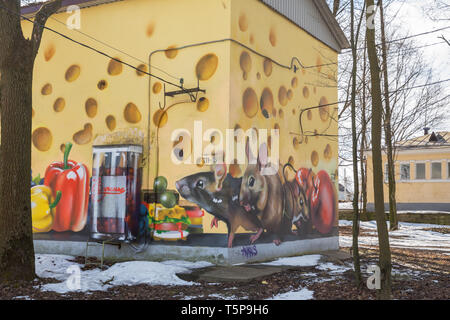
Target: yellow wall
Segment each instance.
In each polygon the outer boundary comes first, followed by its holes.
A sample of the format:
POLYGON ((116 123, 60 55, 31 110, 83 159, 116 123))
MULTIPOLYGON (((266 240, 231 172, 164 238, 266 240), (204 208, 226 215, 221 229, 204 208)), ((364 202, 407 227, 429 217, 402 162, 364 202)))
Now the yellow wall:
MULTIPOLYGON (((232 38, 274 60, 289 66, 293 57, 297 57, 305 67, 338 61, 336 53, 280 15, 256 0, 129 0, 82 9, 81 14, 81 31, 84 35, 50 19, 48 26, 135 66, 149 62, 151 51, 151 73, 175 83, 182 77, 186 88, 197 87, 197 66, 203 57, 211 55, 204 68, 214 71, 208 79, 200 82, 200 88, 205 89, 205 94, 200 93, 198 97, 207 99, 207 105, 190 102, 187 94, 166 99, 166 117, 158 130, 155 121, 155 115, 164 105, 164 89, 158 90, 160 80, 139 75, 129 67, 111 65, 112 74, 108 73, 110 59, 80 46, 45 30, 36 62, 33 86, 33 132, 32 163, 33 175, 44 175, 46 167, 53 161, 61 161, 63 155, 59 147, 68 141, 75 142, 70 158, 86 164, 90 170, 92 159, 92 145, 97 136, 136 127, 144 138, 145 152, 150 148, 144 175, 144 188, 151 186, 156 175, 165 175, 169 183, 169 189, 174 189, 175 181, 194 172, 209 170, 208 166, 193 165, 174 165, 170 159, 173 143, 170 139, 174 129, 183 128, 193 132, 193 120, 203 120, 203 132, 209 128, 220 129, 225 136, 225 129, 238 125, 245 130, 251 127, 271 129, 278 125, 280 129, 280 161, 284 164, 290 160, 296 168, 307 167, 315 171, 326 170, 337 185, 337 131, 337 105, 302 113, 302 122, 305 135, 301 135, 299 123, 300 111, 304 108, 337 100, 336 65, 304 69, 295 71, 282 68, 273 63, 271 74, 264 70, 264 59, 238 44, 228 41, 193 46, 188 48, 181 47, 209 41, 232 38), (248 88, 253 89, 257 97, 257 114, 251 118, 244 112, 243 95, 248 88), (272 93, 273 100, 268 120, 261 114, 260 101, 264 87, 272 93), (240 57, 245 50, 249 55, 251 66, 241 66, 240 57), (65 100, 65 107, 57 113, 53 108, 58 97, 65 100), (89 98, 96 100, 97 108, 92 106, 88 115, 85 105, 89 98), (74 74, 67 82, 65 75, 70 66, 76 66, 74 74), (108 128, 107 116, 114 116, 116 124, 114 129, 108 128), (97 86, 100 80, 106 80, 108 87, 100 91, 97 86), (290 97, 279 97, 279 90, 283 85, 290 97), (91 38, 97 39, 126 53, 121 53, 91 38), (42 92, 45 84, 50 84, 52 89, 42 92), (331 136, 312 136, 315 132, 331 136), (180 48, 165 53, 166 48, 180 48), (244 80, 243 69, 249 71, 244 80), (126 105, 134 104, 126 113, 126 105), (86 133, 76 134, 86 128, 86 133)), ((65 23, 70 14, 62 13, 53 17, 65 23)), ((24 33, 29 35, 31 31, 30 22, 23 22, 24 33)), ((212 216, 206 215, 204 225, 208 227, 212 216)), ((179 90, 168 85, 166 91, 179 90)))
MULTIPOLYGON (((430 151, 422 150, 419 152, 414 153, 411 151, 398 153, 396 159, 395 165, 396 187, 396 199, 398 203, 446 203, 450 202, 450 195, 448 191, 450 184, 447 162, 450 162, 450 150, 439 151, 435 149, 430 149, 430 151), (431 162, 442 162, 442 179, 431 180, 431 162), (415 180, 415 162, 425 163, 425 170, 426 180, 415 180), (410 164, 410 181, 400 181, 400 163, 410 164)), ((368 186, 367 190, 369 203, 374 203, 373 182, 373 173, 372 158, 370 153, 367 158, 368 180, 368 186)), ((384 200, 386 204, 389 200, 388 195, 388 184, 384 182, 384 200)), ((386 157, 383 153, 383 167, 385 169, 386 157)))

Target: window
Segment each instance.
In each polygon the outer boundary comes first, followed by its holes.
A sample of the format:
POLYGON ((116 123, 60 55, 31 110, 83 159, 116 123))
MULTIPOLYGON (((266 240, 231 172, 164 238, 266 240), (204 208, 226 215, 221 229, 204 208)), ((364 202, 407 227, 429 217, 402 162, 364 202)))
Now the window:
POLYGON ((434 162, 436 163, 432 163, 431 174, 431 179, 442 179, 442 163, 438 162, 434 162))
POLYGON ((410 164, 401 164, 400 167, 400 180, 404 181, 406 180, 410 180, 410 164))
POLYGON ((415 168, 416 169, 415 174, 415 179, 418 180, 422 180, 426 179, 425 172, 425 163, 416 163, 415 168))

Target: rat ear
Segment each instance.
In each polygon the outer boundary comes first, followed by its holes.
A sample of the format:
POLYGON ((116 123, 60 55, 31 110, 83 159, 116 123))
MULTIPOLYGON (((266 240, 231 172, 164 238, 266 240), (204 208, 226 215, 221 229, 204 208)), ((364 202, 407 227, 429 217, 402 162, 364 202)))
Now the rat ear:
POLYGON ((246 155, 248 162, 248 164, 254 164, 258 161, 257 160, 252 151, 250 145, 250 139, 251 138, 247 137, 246 141, 245 152, 246 150, 246 155))
POLYGON ((222 163, 223 164, 218 164, 214 165, 213 169, 214 173, 215 181, 215 187, 216 191, 220 191, 222 188, 223 181, 224 181, 227 174, 227 168, 226 164, 222 163))
POLYGON ((268 152, 267 145, 266 143, 262 143, 259 149, 257 162, 259 170, 260 169, 266 166, 268 162, 268 152))

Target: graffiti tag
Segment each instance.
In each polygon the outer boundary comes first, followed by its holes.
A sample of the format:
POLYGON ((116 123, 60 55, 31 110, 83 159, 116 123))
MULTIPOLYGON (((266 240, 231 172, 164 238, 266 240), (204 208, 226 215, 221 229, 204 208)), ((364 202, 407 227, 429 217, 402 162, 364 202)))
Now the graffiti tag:
POLYGON ((241 252, 242 255, 248 259, 249 258, 256 256, 258 253, 256 246, 257 245, 253 245, 253 246, 242 247, 241 252))

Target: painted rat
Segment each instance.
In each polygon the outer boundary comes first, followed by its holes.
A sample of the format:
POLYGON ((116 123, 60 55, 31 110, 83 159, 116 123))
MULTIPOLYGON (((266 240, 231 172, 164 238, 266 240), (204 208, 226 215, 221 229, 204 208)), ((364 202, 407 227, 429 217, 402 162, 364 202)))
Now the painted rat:
POLYGON ((216 225, 217 227, 218 220, 224 221, 228 229, 228 248, 232 247, 234 236, 237 230, 240 226, 249 231, 253 231, 258 232, 250 237, 251 243, 255 242, 263 232, 263 229, 260 220, 254 215, 244 210, 239 204, 239 194, 242 181, 242 178, 234 178, 229 174, 227 174, 227 166, 224 164, 217 164, 212 167, 212 172, 202 172, 188 176, 176 182, 176 188, 183 198, 196 204, 214 216, 211 226, 216 225))

